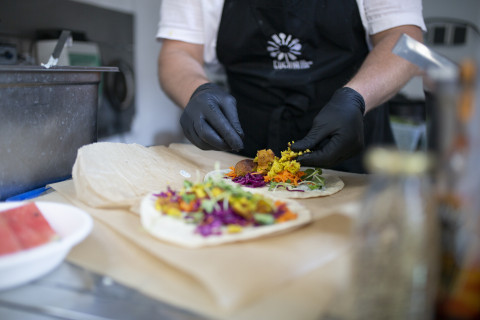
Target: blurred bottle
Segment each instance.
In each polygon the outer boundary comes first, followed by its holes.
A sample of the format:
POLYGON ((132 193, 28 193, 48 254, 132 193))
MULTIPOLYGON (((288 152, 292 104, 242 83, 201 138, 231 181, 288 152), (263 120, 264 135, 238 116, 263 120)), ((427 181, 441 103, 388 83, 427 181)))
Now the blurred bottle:
POLYGON ((437 80, 435 90, 440 122, 437 138, 438 144, 437 154, 440 161, 436 171, 436 192, 438 199, 438 212, 441 223, 441 245, 440 280, 437 301, 436 319, 449 320, 467 320, 480 319, 480 247, 479 243, 480 221, 480 117, 477 98, 478 86, 476 79, 476 64, 472 61, 464 61, 460 66, 460 73, 454 78, 437 80))
POLYGON ((372 174, 372 180, 365 196, 360 214, 354 228, 352 274, 354 298, 353 307, 350 311, 351 319, 360 320, 404 320, 411 319, 426 320, 432 318, 436 284, 435 264, 438 260, 438 223, 430 178, 431 160, 426 153, 373 149, 366 156, 366 166, 372 174))

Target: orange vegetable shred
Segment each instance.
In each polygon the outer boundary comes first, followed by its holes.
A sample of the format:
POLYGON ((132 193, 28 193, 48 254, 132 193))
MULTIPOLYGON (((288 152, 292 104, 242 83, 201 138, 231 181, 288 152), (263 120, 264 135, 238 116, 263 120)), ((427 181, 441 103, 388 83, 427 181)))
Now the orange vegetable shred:
POLYGON ((306 173, 302 171, 298 171, 295 175, 286 170, 283 170, 283 171, 276 175, 272 178, 265 176, 264 178, 266 182, 271 182, 269 181, 274 180, 276 182, 287 182, 291 183, 296 186, 299 184, 297 183, 302 181, 301 177, 306 173))
POLYGON ((281 207, 279 209, 284 211, 282 215, 277 218, 276 217, 276 222, 279 223, 285 222, 290 220, 294 220, 297 218, 297 214, 291 211, 290 210, 284 202, 276 200, 275 204, 277 207, 281 207))
POLYGON ((179 209, 186 212, 192 212, 194 210, 195 202, 196 201, 190 201, 190 203, 185 202, 187 201, 181 200, 179 202, 179 209))
POLYGON ((229 167, 229 169, 232 170, 225 175, 233 179, 234 178, 238 177, 237 176, 235 172, 235 168, 233 166, 229 167))

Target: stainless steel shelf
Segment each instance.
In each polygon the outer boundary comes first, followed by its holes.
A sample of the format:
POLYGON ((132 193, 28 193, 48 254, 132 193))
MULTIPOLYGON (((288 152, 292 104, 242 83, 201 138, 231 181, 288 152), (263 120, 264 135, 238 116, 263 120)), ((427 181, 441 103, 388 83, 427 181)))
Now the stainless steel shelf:
POLYGON ((113 319, 118 320, 126 319, 144 320, 158 319, 167 320, 195 320, 206 319, 201 316, 150 298, 136 291, 117 283, 110 278, 89 271, 67 262, 64 262, 49 274, 28 284, 5 291, 0 291, 0 319, 17 320, 42 320, 46 319, 95 320, 113 319))

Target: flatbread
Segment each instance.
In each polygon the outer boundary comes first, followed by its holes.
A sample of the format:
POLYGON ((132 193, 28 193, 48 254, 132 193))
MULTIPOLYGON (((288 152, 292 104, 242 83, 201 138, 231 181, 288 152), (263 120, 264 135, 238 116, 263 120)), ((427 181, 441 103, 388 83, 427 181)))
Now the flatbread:
POLYGON ((166 147, 147 148, 142 145, 106 142, 99 142, 84 146, 78 150, 77 157, 72 170, 72 177, 78 199, 91 207, 104 208, 118 208, 125 207, 129 208, 140 203, 144 196, 153 190, 162 189, 168 185, 175 189, 181 187, 186 176, 182 173, 187 171, 193 174, 195 166, 183 159, 168 152, 166 147), (161 148, 162 152, 157 151, 161 148))
MULTIPOLYGON (((296 219, 276 224, 251 227, 244 227, 240 233, 227 233, 225 232, 220 235, 212 235, 205 237, 195 232, 196 225, 184 222, 184 220, 168 216, 155 209, 155 202, 156 198, 153 192, 142 199, 140 213, 142 226, 152 235, 157 238, 186 248, 196 248, 219 245, 229 243, 244 241, 272 235, 287 231, 309 223, 312 219, 310 211, 295 201, 282 199, 281 201, 286 203, 290 210, 298 215, 296 219)), ((274 200, 276 198, 270 197, 274 200)))
MULTIPOLYGON (((325 187, 320 190, 306 190, 303 192, 298 191, 276 190, 268 191, 269 187, 268 186, 256 188, 253 188, 241 185, 232 181, 230 178, 226 177, 226 174, 232 170, 229 169, 223 169, 219 170, 215 170, 210 172, 205 175, 204 181, 210 178, 217 179, 222 179, 226 180, 230 184, 240 186, 245 189, 251 192, 255 192, 274 196, 283 199, 299 199, 319 197, 328 196, 332 195, 340 191, 344 188, 344 183, 337 175, 329 173, 323 173, 322 175, 325 179, 325 187)), ((306 170, 303 167, 302 170, 306 170)))

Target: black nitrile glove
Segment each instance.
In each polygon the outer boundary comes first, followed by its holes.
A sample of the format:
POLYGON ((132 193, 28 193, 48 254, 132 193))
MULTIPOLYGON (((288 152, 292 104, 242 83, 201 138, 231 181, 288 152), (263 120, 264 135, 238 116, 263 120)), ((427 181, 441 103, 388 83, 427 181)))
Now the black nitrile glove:
POLYGON ((243 143, 242 139, 244 135, 238 117, 235 98, 227 93, 214 83, 205 83, 197 88, 192 95, 180 118, 180 123, 183 129, 185 136, 195 145, 201 149, 206 150, 221 150, 226 151, 243 149, 243 143))
POLYGON ((364 128, 363 117, 365 110, 365 103, 363 98, 359 93, 349 87, 344 87, 337 90, 330 100, 316 116, 314 119, 312 127, 306 136, 302 139, 292 144, 291 149, 295 151, 301 151, 309 149, 313 152, 299 156, 297 160, 304 166, 324 167, 331 167, 341 161, 345 160, 359 152, 364 146, 364 128))

